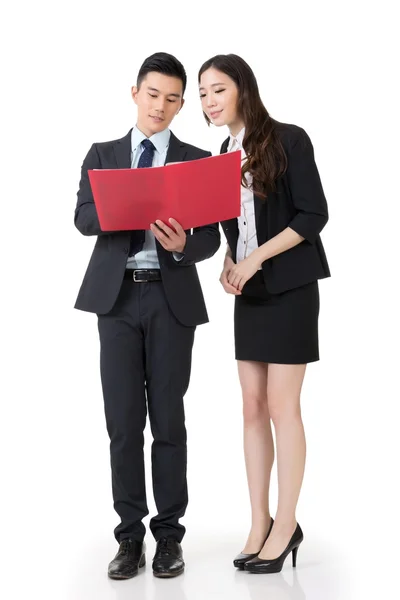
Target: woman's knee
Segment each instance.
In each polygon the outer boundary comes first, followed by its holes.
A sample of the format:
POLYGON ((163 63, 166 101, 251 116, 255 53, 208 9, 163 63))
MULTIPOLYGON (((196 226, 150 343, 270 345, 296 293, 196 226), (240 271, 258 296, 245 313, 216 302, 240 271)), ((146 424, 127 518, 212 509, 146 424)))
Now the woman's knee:
POLYGON ((283 422, 288 422, 301 419, 300 401, 299 397, 291 397, 287 395, 277 393, 268 394, 268 408, 271 419, 275 425, 279 424, 283 422))
POLYGON ((256 390, 246 390, 243 394, 243 416, 245 423, 251 423, 256 422, 265 416, 267 408, 267 399, 266 394, 263 394, 256 390))

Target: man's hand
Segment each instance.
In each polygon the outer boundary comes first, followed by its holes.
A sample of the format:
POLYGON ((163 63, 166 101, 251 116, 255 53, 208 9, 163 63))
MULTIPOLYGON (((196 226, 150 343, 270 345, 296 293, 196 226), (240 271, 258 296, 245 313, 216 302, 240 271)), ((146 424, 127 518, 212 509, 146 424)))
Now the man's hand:
POLYGON ((231 285, 228 281, 228 277, 231 269, 236 265, 230 256, 226 256, 224 261, 224 265, 223 270, 220 277, 220 281, 226 293, 237 295, 241 295, 241 292, 231 285))
POLYGON ((173 227, 173 229, 160 220, 156 220, 155 223, 150 225, 150 229, 165 250, 172 252, 176 252, 183 253, 186 243, 186 233, 179 223, 174 219, 170 217, 169 222, 173 227))
POLYGON ((241 261, 237 264, 233 266, 229 273, 227 277, 228 283, 236 289, 242 291, 243 287, 248 280, 257 272, 261 265, 261 261, 259 253, 257 251, 258 250, 254 250, 250 256, 241 261))

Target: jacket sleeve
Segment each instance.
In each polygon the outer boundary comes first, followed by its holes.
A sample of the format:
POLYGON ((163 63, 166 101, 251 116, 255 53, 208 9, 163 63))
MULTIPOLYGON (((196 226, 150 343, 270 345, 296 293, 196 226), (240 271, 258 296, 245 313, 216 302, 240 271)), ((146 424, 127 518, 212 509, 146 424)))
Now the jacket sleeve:
POLYGON ((98 236, 110 233, 101 230, 92 192, 88 175, 88 170, 101 168, 100 159, 97 151, 96 144, 93 144, 90 149, 83 162, 81 169, 81 176, 77 198, 74 221, 77 228, 83 235, 89 236, 94 235, 98 236))
POLYGON ((187 235, 185 249, 184 247, 183 258, 176 264, 182 266, 188 266, 207 259, 211 257, 216 253, 220 246, 220 235, 218 222, 210 225, 194 228, 192 233, 191 235, 187 235))
POLYGON ((287 175, 292 199, 296 214, 288 226, 312 244, 328 221, 328 207, 315 161, 313 147, 310 138, 304 130, 299 128, 299 134, 293 142, 288 155, 288 162, 287 175))

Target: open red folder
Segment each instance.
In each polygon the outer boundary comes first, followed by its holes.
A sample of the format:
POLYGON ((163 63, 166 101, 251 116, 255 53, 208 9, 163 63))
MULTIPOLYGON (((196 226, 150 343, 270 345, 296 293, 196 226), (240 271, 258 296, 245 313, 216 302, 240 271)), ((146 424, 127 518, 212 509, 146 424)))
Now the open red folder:
POLYGON ((149 229, 151 223, 158 219, 168 223, 169 218, 174 218, 186 229, 200 226, 240 216, 241 176, 241 153, 239 151, 191 161, 176 163, 160 167, 128 169, 111 169, 89 170, 88 173, 101 228, 104 231, 113 231, 143 229, 149 229))

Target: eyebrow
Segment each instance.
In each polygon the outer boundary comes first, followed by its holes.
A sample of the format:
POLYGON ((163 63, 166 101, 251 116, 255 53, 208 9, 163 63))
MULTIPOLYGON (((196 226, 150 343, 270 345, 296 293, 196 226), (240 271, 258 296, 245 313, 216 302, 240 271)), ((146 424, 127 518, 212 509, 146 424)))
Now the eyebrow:
MULTIPOLYGON (((211 87, 219 86, 223 85, 227 85, 223 83, 214 83, 216 84, 212 84, 211 87)), ((204 87, 200 87, 199 90, 203 90, 205 89, 204 87)))
MULTIPOLYGON (((177 98, 181 98, 181 95, 179 94, 173 93, 169 93, 171 94, 167 94, 167 96, 172 96, 177 98)), ((148 86, 148 88, 147 89, 154 92, 161 93, 158 89, 148 86)))

